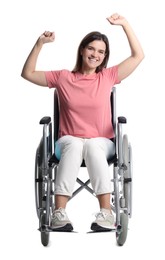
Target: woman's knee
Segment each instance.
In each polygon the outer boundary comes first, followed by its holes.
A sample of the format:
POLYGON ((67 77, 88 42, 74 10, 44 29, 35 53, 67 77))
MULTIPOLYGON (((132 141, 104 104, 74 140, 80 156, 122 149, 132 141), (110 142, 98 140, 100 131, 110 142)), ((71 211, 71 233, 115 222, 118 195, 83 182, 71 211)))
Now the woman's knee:
POLYGON ((80 138, 78 138, 70 136, 65 136, 61 138, 56 142, 55 148, 56 156, 58 153, 58 158, 60 159, 62 154, 67 153, 75 155, 73 154, 75 154, 79 155, 77 154, 82 154, 83 147, 83 143, 80 138))
POLYGON ((94 138, 87 140, 84 146, 84 158, 91 157, 96 157, 100 158, 102 156, 107 158, 107 159, 114 155, 115 153, 115 147, 114 143, 110 140, 106 138, 94 138))
POLYGON ((84 154, 86 158, 86 156, 91 157, 96 156, 101 153, 105 154, 105 152, 101 144, 102 143, 97 142, 99 141, 94 138, 91 139, 87 140, 84 146, 84 154))

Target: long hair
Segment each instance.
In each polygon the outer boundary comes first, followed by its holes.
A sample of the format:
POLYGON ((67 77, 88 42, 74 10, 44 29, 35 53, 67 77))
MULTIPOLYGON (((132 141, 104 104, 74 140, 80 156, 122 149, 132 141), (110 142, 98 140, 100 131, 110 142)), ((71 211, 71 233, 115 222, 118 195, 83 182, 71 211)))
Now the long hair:
POLYGON ((101 65, 96 68, 96 73, 97 73, 103 70, 102 69, 107 67, 107 65, 109 58, 110 53, 109 42, 107 36, 97 31, 95 31, 88 34, 84 37, 80 43, 80 44, 77 51, 77 58, 75 66, 72 72, 77 72, 81 70, 82 66, 82 59, 81 50, 85 48, 88 44, 95 40, 100 40, 104 41, 104 42, 106 46, 105 57, 101 65))

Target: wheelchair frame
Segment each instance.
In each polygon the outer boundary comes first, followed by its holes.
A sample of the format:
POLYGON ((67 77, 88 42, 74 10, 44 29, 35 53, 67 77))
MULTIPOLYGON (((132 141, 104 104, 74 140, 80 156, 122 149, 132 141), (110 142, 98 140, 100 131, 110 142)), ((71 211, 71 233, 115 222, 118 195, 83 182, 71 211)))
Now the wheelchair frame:
MULTIPOLYGON (((44 117, 40 120, 40 124, 43 125, 43 135, 36 151, 35 166, 35 198, 36 210, 39 221, 39 229, 41 232, 41 241, 44 246, 47 246, 49 242, 49 235, 51 231, 50 222, 50 217, 55 206, 54 194, 55 178, 59 161, 55 156, 54 151, 54 145, 53 145, 58 138, 59 114, 59 106, 57 90, 55 88, 54 95, 54 137, 52 134, 52 126, 51 117, 44 117)), ((115 134, 114 142, 116 147, 116 155, 108 162, 109 166, 113 164, 113 179, 111 180, 113 183, 114 189, 111 195, 111 207, 116 217, 116 227, 115 231, 117 244, 120 246, 124 245, 127 237, 128 225, 128 221, 132 214, 132 149, 130 143, 129 144, 127 135, 122 133, 122 125, 126 123, 126 117, 116 117, 116 88, 114 87, 111 93, 112 117, 112 122, 115 134)), ((79 183, 80 187, 73 192, 71 199, 77 195, 84 188, 93 195, 95 196, 94 191, 88 186, 90 183, 90 178, 85 182, 78 178, 77 181, 79 183)), ((82 167, 86 166, 83 162, 82 167)))

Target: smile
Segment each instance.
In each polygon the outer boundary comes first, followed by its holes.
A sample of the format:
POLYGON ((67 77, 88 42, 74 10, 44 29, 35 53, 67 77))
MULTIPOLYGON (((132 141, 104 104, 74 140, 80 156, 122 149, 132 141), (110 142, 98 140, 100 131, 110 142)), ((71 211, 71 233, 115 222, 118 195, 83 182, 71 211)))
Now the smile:
POLYGON ((95 62, 93 63, 98 62, 98 60, 94 58, 88 58, 90 62, 95 62))

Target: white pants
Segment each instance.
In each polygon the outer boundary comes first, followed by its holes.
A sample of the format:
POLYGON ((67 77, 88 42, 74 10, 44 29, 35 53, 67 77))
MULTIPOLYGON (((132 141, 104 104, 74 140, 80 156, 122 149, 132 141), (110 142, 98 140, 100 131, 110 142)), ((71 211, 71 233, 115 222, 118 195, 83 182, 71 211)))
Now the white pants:
POLYGON ((77 177, 81 164, 84 158, 88 172, 92 187, 96 195, 103 194, 111 192, 111 187, 110 172, 108 164, 106 159, 113 157, 115 153, 115 147, 114 143, 110 140, 106 138, 101 137, 88 139, 75 137, 68 135, 60 138, 56 143, 55 148, 55 152, 58 158, 60 155, 60 160, 57 171, 55 184, 55 194, 62 195, 71 196, 73 192, 77 177))

